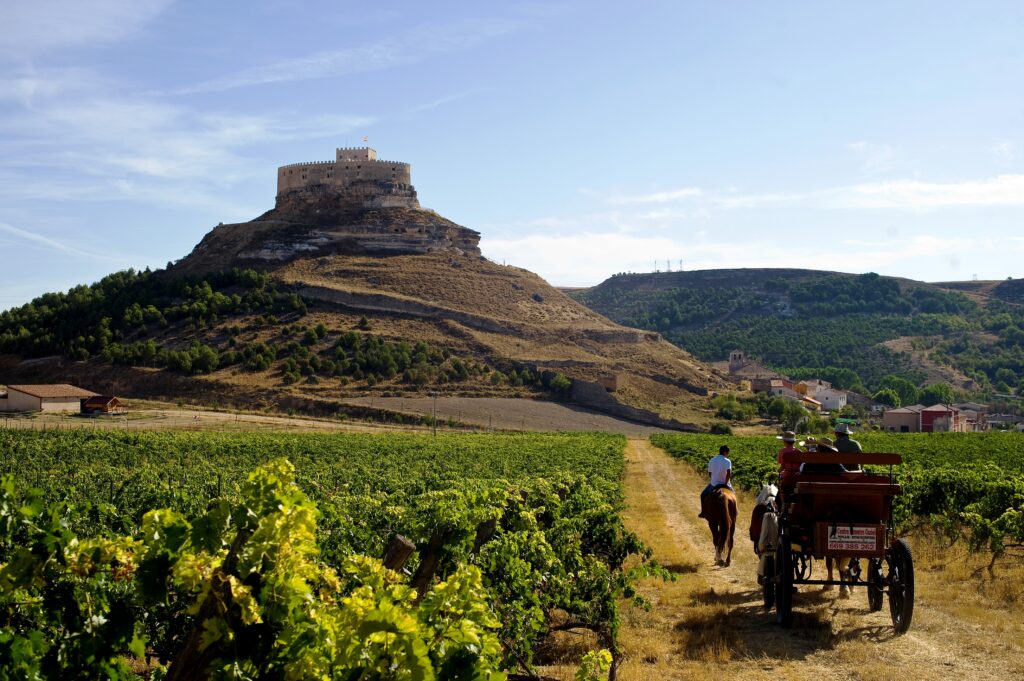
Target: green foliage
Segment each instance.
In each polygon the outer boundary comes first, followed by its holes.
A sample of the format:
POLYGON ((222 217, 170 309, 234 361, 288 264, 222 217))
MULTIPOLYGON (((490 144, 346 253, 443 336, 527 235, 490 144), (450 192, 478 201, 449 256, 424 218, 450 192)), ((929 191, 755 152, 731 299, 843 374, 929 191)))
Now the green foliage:
POLYGON ((873 394, 873 399, 877 402, 895 408, 901 407, 902 403, 899 395, 893 388, 884 388, 873 394))
POLYGON ((882 380, 880 385, 880 389, 893 391, 898 396, 900 405, 908 406, 919 403, 920 398, 920 394, 916 386, 905 378, 893 375, 889 375, 882 380))
POLYGON ((557 373, 551 380, 549 386, 552 391, 557 395, 563 396, 567 396, 571 393, 572 385, 572 380, 561 373, 557 373))
POLYGON ((733 433, 732 429, 730 425, 726 423, 717 422, 711 425, 709 432, 713 435, 732 435, 733 433))
MULTIPOLYGON (((0 430, 0 474, 11 473, 36 490, 22 495, 9 477, 0 487, 0 610, 17 616, 0 622, 0 669, 16 663, 19 677, 130 678, 124 661, 151 648, 164 663, 214 670, 231 678, 380 678, 399 669, 400 678, 501 678, 498 669, 532 670, 532 650, 548 631, 555 610, 595 630, 604 646, 615 652, 619 598, 637 598, 632 583, 642 574, 663 573, 645 561, 649 554, 618 518, 624 438, 604 435, 353 436, 62 431, 41 433, 0 430), (383 569, 377 559, 392 533, 401 533, 423 549, 436 540, 442 548, 434 576, 420 598, 410 577, 383 569)), ((422 553, 408 566, 415 573, 422 553)))
POLYGON ((715 396, 711 401, 712 405, 716 410, 716 417, 732 421, 748 421, 754 418, 757 414, 757 405, 753 400, 747 399, 742 400, 732 393, 715 396))
POLYGON ((955 398, 954 391, 948 384, 942 383, 935 383, 927 386, 920 391, 919 398, 920 402, 926 406, 931 406, 937 404, 949 404, 953 402, 955 398))
MULTIPOLYGON (((226 315, 270 312, 305 312, 305 304, 296 294, 279 291, 264 273, 236 269, 201 280, 175 279, 156 276, 148 270, 141 272, 130 270, 110 275, 90 286, 78 286, 65 293, 46 294, 25 305, 0 313, 0 353, 10 353, 28 357, 57 354, 79 359, 102 355, 108 361, 140 365, 165 366, 166 356, 148 340, 129 340, 146 334, 147 327, 162 327, 175 323, 205 328, 226 315)), ((205 358, 200 361, 205 371, 209 363, 205 358)), ((174 360, 179 366, 185 362, 174 360)))

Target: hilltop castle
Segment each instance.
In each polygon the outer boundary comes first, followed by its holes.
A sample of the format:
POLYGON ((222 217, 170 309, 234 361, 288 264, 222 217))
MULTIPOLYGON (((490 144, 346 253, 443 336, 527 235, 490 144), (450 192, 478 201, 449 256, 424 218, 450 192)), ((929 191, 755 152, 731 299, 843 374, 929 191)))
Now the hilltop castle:
POLYGON ((336 149, 336 160, 290 164, 278 168, 277 206, 298 201, 320 201, 327 197, 336 198, 343 207, 357 209, 390 208, 420 208, 416 193, 411 181, 411 167, 409 163, 379 160, 375 149, 367 147, 346 147, 336 149))
POLYGON ((411 166, 407 163, 378 160, 374 148, 337 148, 335 161, 290 164, 278 168, 278 186, 275 207, 254 220, 244 223, 222 224, 206 235, 189 256, 175 266, 176 271, 189 274, 222 271, 228 263, 241 267, 266 267, 285 263, 294 259, 346 255, 410 255, 442 252, 481 258, 478 232, 461 226, 432 211, 421 208, 411 181, 411 166))

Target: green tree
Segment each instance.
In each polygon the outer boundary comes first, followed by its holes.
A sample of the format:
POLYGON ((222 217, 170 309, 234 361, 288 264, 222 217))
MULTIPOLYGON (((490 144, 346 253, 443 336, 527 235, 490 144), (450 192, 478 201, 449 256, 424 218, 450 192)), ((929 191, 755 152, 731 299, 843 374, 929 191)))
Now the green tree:
POLYGON ((936 404, 950 404, 954 399, 954 393, 952 387, 945 383, 940 382, 925 387, 920 393, 919 400, 926 406, 930 406, 936 404))
POLYGON ((567 395, 570 393, 572 386, 572 380, 561 373, 557 373, 550 381, 550 387, 553 392, 560 395, 567 395))
POLYGON ((885 388, 878 391, 874 394, 873 399, 877 402, 896 408, 901 407, 901 402, 899 394, 894 390, 890 388, 885 388))
POLYGON ((916 386, 905 378, 890 374, 883 378, 880 385, 880 389, 891 389, 898 395, 901 405, 909 405, 916 404, 921 398, 918 390, 916 386))

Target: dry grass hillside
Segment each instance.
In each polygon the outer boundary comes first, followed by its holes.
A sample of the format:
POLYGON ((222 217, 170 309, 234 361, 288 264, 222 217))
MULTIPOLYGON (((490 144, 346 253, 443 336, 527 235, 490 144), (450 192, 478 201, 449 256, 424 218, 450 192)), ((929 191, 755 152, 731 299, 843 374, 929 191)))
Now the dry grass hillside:
POLYGON ((94 319, 109 315, 114 342, 135 359, 120 359, 92 344, 86 361, 70 362, 67 355, 23 363, 7 358, 9 382, 77 381, 101 391, 164 399, 325 412, 357 397, 425 394, 434 391, 462 397, 566 397, 548 384, 554 374, 589 381, 614 377, 618 402, 682 421, 703 423, 701 395, 725 386, 720 376, 656 333, 620 326, 572 299, 530 271, 494 264, 478 255, 478 234, 426 210, 394 209, 319 214, 304 207, 289 212, 276 209, 249 223, 217 226, 184 260, 115 294, 126 304, 111 309, 110 296, 97 295, 105 310, 87 307, 72 312, 94 319), (198 344, 221 358, 213 370, 181 370, 170 355, 196 350, 198 344), (156 294, 155 322, 121 322, 133 294, 146 306, 156 294), (396 370, 362 364, 367 357, 381 352, 389 356, 405 355, 396 370), (222 277, 232 267, 258 271, 265 284, 222 277), (139 347, 155 342, 155 360, 137 360, 139 347), (214 281, 212 294, 197 293, 189 282, 214 281), (218 312, 209 294, 226 301, 218 312), (254 350, 268 347, 270 355, 253 357, 254 350), (245 303, 252 296, 275 302, 245 303))
POLYGON ((469 353, 561 370, 579 378, 592 378, 611 373, 624 373, 639 377, 661 376, 705 387, 715 387, 716 380, 703 365, 654 334, 617 325, 557 291, 537 275, 518 268, 497 265, 481 258, 438 253, 421 256, 368 257, 338 256, 296 260, 279 269, 275 275, 296 288, 319 308, 357 311, 374 317, 377 330, 399 338, 414 338, 455 347, 469 353))

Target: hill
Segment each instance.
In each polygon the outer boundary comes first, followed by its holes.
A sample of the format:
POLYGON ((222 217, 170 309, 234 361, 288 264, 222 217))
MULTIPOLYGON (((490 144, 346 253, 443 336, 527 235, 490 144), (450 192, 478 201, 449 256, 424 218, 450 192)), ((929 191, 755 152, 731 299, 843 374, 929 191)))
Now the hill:
POLYGON ((1020 281, 928 283, 882 276, 794 269, 740 269, 617 275, 592 288, 570 293, 574 298, 619 323, 655 331, 707 363, 724 360, 732 349, 741 349, 773 367, 796 376, 808 375, 843 376, 838 382, 872 391, 891 373, 920 384, 944 382, 968 392, 1008 392, 1017 387, 1024 373, 1024 287, 1020 281), (852 370, 854 378, 836 369, 852 370))
POLYGON ((189 255, 163 271, 114 273, 98 283, 40 297, 31 304, 0 313, 0 373, 9 383, 62 379, 135 396, 329 412, 355 396, 433 392, 469 396, 552 396, 604 402, 614 412, 615 402, 685 419, 696 396, 723 384, 711 370, 656 334, 620 326, 568 297, 531 272, 488 262, 478 251, 479 234, 419 206, 412 186, 375 179, 334 186, 326 182, 280 189, 274 209, 248 223, 217 225, 189 255), (583 387, 613 376, 619 385, 612 399, 601 389, 584 394, 583 387))

